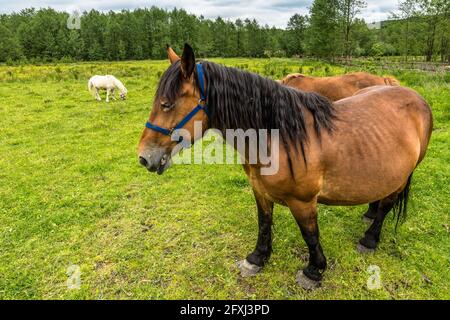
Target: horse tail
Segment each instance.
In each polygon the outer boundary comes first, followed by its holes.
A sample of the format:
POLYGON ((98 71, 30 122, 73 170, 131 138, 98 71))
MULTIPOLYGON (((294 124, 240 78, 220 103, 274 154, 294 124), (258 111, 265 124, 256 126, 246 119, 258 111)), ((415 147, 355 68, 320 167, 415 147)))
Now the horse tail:
POLYGON ((303 74, 297 73, 291 73, 293 74, 289 74, 281 80, 278 80, 279 83, 284 84, 288 84, 291 80, 296 78, 305 77, 303 74))
POLYGON ((394 217, 396 220, 395 230, 397 230, 398 225, 400 221, 403 222, 406 220, 407 214, 407 208, 409 197, 412 177, 413 173, 411 173, 404 188, 398 195, 393 207, 393 211, 394 217))
POLYGON ((385 77, 384 80, 385 84, 391 86, 400 86, 400 82, 396 79, 392 77, 385 77))

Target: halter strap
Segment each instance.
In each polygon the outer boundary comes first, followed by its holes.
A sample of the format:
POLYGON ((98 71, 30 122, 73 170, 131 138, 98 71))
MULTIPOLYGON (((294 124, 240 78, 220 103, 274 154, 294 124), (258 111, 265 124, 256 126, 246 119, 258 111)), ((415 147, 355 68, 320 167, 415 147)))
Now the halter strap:
MULTIPOLYGON (((196 64, 197 74, 199 82, 200 92, 200 99, 198 105, 191 111, 173 128, 169 129, 153 124, 149 121, 147 121, 145 126, 150 129, 168 136, 171 136, 174 131, 180 129, 186 125, 200 110, 203 110, 209 118, 209 113, 207 109, 205 93, 204 80, 204 74, 203 69, 201 63, 196 64), (204 102, 204 105, 200 104, 204 102)), ((178 143, 182 142, 183 138, 181 135, 178 139, 178 143)))
POLYGON ((200 100, 202 101, 206 101, 205 93, 204 78, 204 74, 203 69, 201 64, 196 64, 197 72, 197 76, 199 81, 200 93, 200 100))

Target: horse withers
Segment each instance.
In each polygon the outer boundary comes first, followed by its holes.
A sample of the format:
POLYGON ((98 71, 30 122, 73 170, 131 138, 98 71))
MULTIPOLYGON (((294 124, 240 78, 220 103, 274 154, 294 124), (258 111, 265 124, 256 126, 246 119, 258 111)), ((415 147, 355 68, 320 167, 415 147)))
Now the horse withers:
POLYGON ((88 84, 88 89, 91 93, 94 88, 95 90, 94 96, 98 102, 102 100, 99 94, 99 90, 102 89, 106 90, 106 102, 109 102, 109 95, 111 94, 113 100, 116 100, 115 95, 115 89, 117 88, 120 92, 120 98, 125 101, 127 94, 127 90, 121 81, 115 77, 111 75, 99 76, 101 75, 95 75, 89 79, 88 84))
POLYGON ((289 207, 297 223, 309 250, 309 264, 297 274, 297 282, 308 290, 320 285, 327 263, 320 244, 317 217, 317 203, 332 205, 356 205, 379 201, 376 216, 357 246, 360 251, 372 251, 377 247, 384 219, 392 209, 399 219, 406 211, 411 177, 415 169, 425 156, 432 130, 432 116, 430 108, 421 96, 414 91, 400 86, 377 86, 333 104, 319 94, 304 92, 290 88, 252 73, 206 61, 196 64, 193 49, 186 44, 182 56, 170 55, 171 64, 160 80, 149 119, 141 137, 138 148, 139 162, 150 171, 156 171, 161 174, 170 166, 172 152, 179 142, 171 136, 173 129, 182 127, 190 133, 194 143, 194 120, 203 123, 203 132, 210 128, 215 128, 223 132, 228 129, 278 130, 280 138, 279 150, 269 150, 278 154, 279 170, 273 175, 262 175, 263 164, 244 163, 244 170, 248 177, 254 193, 258 211, 259 232, 256 247, 238 266, 243 276, 253 275, 260 271, 269 258, 272 250, 272 215, 274 202, 289 207))

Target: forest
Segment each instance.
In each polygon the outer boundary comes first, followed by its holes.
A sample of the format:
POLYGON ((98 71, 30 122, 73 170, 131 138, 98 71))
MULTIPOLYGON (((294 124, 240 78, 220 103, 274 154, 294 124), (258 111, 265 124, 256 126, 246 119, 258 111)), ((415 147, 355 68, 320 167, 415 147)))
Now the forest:
POLYGON ((161 59, 165 57, 165 45, 170 44, 179 51, 185 42, 190 43, 200 57, 314 57, 328 59, 374 56, 402 56, 406 61, 410 57, 431 61, 450 62, 450 2, 446 0, 401 0, 395 13, 391 13, 388 20, 380 22, 378 27, 371 28, 359 15, 367 5, 364 0, 314 0, 307 15, 293 14, 284 29, 258 23, 255 19, 230 20, 219 17, 211 19, 191 14, 183 9, 166 10, 156 7, 128 10, 103 12, 95 10, 79 13, 79 28, 70 28, 70 22, 78 16, 65 12, 59 12, 51 8, 29 8, 13 13, 0 15, 0 62, 13 63, 34 63, 58 61, 66 62, 77 61, 161 59))

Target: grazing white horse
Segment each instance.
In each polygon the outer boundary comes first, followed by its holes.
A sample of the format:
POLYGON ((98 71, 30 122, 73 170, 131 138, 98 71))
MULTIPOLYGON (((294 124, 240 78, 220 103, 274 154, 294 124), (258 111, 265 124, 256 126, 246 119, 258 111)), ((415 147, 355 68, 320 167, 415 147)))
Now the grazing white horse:
POLYGON ((99 76, 101 75, 95 75, 89 79, 88 85, 88 89, 91 93, 95 87, 95 92, 94 97, 95 95, 96 100, 101 101, 99 93, 99 89, 106 89, 107 93, 106 98, 106 102, 109 102, 109 96, 111 93, 113 101, 115 99, 115 89, 117 88, 120 92, 120 99, 125 100, 127 94, 127 90, 121 81, 115 77, 111 75, 99 76))

